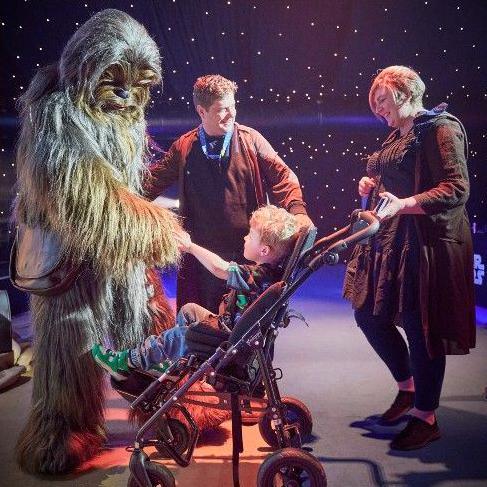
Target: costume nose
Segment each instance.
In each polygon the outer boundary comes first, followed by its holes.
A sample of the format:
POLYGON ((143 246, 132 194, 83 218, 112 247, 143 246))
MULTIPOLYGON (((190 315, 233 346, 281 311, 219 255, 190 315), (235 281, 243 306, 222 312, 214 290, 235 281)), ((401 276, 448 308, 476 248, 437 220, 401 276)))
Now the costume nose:
POLYGON ((130 95, 128 91, 122 88, 115 88, 114 91, 115 95, 123 99, 127 99, 130 95))

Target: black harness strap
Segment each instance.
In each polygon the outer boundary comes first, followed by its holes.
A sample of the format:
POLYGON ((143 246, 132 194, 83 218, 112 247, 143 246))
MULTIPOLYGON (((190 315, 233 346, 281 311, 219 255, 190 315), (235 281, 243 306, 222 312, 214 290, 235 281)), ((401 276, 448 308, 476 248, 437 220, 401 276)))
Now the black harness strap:
POLYGON ((232 442, 233 448, 232 455, 233 477, 233 481, 234 487, 239 487, 239 454, 243 452, 242 423, 241 412, 239 402, 239 397, 237 393, 231 393, 231 402, 232 424, 232 442))

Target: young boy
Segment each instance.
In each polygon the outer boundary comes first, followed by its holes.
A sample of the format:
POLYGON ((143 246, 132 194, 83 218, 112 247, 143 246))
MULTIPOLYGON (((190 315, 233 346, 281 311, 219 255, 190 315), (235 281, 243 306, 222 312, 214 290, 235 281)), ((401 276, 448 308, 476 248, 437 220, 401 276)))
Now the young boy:
POLYGON ((188 327, 196 323, 204 323, 217 329, 231 330, 241 315, 249 305, 272 284, 281 278, 283 270, 281 264, 283 260, 292 250, 299 225, 295 217, 283 209, 272 205, 268 205, 260 208, 251 215, 249 232, 244 238, 244 258, 256 264, 239 264, 225 261, 212 252, 192 242, 189 234, 184 232, 179 238, 181 251, 190 253, 195 257, 215 276, 226 281, 230 292, 223 297, 218 316, 194 303, 188 303, 181 308, 176 319, 176 326, 157 336, 150 336, 140 345, 132 349, 121 351, 112 351, 97 344, 92 349, 92 354, 96 362, 105 369, 117 380, 124 380, 130 368, 157 369, 160 363, 169 360, 175 361, 187 352, 185 337, 188 327))

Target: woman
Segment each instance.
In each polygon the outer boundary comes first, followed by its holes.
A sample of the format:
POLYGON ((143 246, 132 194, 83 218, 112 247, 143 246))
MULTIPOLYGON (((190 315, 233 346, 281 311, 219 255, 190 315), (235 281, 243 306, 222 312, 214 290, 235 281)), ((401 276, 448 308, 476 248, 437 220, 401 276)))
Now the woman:
POLYGON ((380 214, 382 219, 380 231, 368 242, 357 245, 348 266, 344 286, 344 296, 352 302, 357 323, 374 349, 387 366, 397 383, 398 393, 391 407, 380 417, 383 424, 392 423, 408 412, 411 417, 406 427, 392 441, 391 448, 401 450, 420 448, 441 436, 434 410, 438 407, 445 368, 445 354, 466 354, 475 344, 475 319, 471 235, 465 204, 469 195, 469 182, 466 163, 468 148, 465 130, 460 121, 445 111, 445 103, 427 112, 421 102, 426 87, 416 71, 403 66, 390 66, 379 73, 373 81, 369 94, 369 102, 372 112, 394 129, 377 151, 367 158, 367 175, 359 181, 359 195, 368 198, 368 208, 374 208, 380 197, 387 197, 390 203, 380 214), (396 327, 403 326, 407 338, 408 346, 396 327))

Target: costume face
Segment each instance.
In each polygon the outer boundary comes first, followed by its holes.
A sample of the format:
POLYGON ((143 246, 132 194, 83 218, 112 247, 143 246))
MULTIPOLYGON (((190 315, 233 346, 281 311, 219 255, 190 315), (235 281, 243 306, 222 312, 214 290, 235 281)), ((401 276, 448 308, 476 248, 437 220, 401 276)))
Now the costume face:
POLYGON ((236 111, 234 93, 225 95, 223 98, 216 100, 207 110, 199 104, 197 110, 202 120, 202 124, 205 131, 208 135, 215 136, 223 135, 227 132, 233 129, 233 125, 236 117, 236 111))
POLYGON ((258 230, 254 225, 251 225, 248 234, 244 238, 244 256, 247 260, 258 263, 263 263, 265 259, 269 254, 270 250, 269 246, 261 242, 260 232, 258 230))
POLYGON ((149 88, 158 82, 158 75, 152 70, 148 68, 136 68, 125 62, 121 62, 112 65, 107 68, 100 78, 94 90, 92 108, 96 111, 102 112, 111 116, 121 117, 130 122, 139 121, 143 116, 143 111, 150 97, 149 88))
POLYGON ((393 92, 390 87, 384 85, 377 88, 373 96, 375 107, 375 113, 386 121, 389 127, 394 128, 401 128, 410 118, 413 114, 413 108, 411 104, 410 98, 396 102, 393 92))

